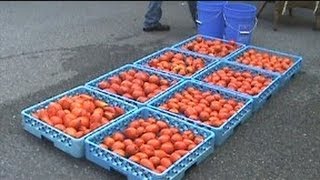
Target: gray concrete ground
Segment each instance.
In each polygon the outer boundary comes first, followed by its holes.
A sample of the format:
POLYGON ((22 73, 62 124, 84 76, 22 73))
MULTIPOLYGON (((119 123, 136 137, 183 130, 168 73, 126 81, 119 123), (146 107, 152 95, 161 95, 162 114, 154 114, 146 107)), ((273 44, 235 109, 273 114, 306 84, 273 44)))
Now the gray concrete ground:
MULTIPOLYGON (((182 1, 163 3, 163 21, 173 26, 171 32, 146 33, 142 32, 142 22, 147 2, 0 2, 0 113, 0 179, 104 179, 125 179, 117 172, 109 172, 85 160, 75 159, 24 131, 21 126, 20 111, 24 108, 75 87, 111 70, 193 35, 195 31, 187 5, 181 5, 182 1)), ((186 179, 204 180, 209 179, 320 179, 320 125, 319 121, 320 79, 320 34, 311 30, 313 19, 311 11, 305 10, 296 10, 293 17, 282 17, 278 32, 272 32, 272 4, 269 4, 262 14, 252 42, 254 45, 302 55, 304 59, 302 71, 285 87, 268 101, 265 106, 246 123, 220 148, 204 162, 186 173, 186 179)))

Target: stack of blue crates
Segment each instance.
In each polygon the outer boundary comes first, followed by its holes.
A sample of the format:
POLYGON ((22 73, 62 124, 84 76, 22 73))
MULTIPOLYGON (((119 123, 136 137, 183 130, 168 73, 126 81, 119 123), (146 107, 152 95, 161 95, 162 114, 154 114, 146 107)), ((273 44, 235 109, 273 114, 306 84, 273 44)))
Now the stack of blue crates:
POLYGON ((219 40, 223 42, 228 42, 225 40, 219 39, 198 34, 189 38, 170 47, 162 49, 132 63, 124 66, 100 76, 80 86, 25 109, 21 112, 22 118, 22 124, 25 130, 39 138, 43 138, 53 142, 54 146, 63 151, 77 158, 84 158, 109 170, 113 169, 125 175, 129 179, 180 179, 184 177, 184 174, 192 165, 201 163, 207 157, 213 153, 216 146, 222 145, 234 132, 235 128, 249 119, 252 114, 262 108, 264 103, 275 93, 289 81, 294 75, 298 73, 302 65, 302 57, 288 54, 253 46, 248 46, 238 43, 238 49, 222 58, 201 54, 186 50, 183 46, 199 37, 212 40, 219 40), (114 132, 123 130, 129 123, 138 118, 146 118, 151 117, 165 121, 170 125, 182 131, 189 130, 204 137, 204 141, 196 146, 193 150, 189 152, 162 173, 157 173, 115 153, 99 146, 105 137, 113 134, 114 132), (56 128, 51 126, 31 115, 40 109, 48 106, 50 102, 56 101, 66 95, 75 95, 80 93, 84 93, 92 96, 110 104, 122 107, 126 113, 109 123, 78 139, 70 136, 56 128), (200 121, 195 121, 181 114, 177 114, 158 108, 176 93, 186 89, 192 87, 202 91, 209 91, 213 93, 217 93, 227 99, 234 99, 243 103, 243 107, 234 114, 224 123, 219 127, 215 127, 205 124, 200 121), (98 86, 100 82, 120 73, 131 69, 142 71, 151 75, 154 74, 167 80, 172 84, 169 88, 143 103, 126 98, 122 96, 101 90, 98 86), (223 87, 207 83, 204 80, 207 76, 224 67, 228 67, 237 71, 244 71, 249 72, 255 75, 262 75, 273 80, 262 92, 253 96, 223 87), (149 61, 160 56, 168 51, 196 58, 200 58, 204 60, 204 67, 190 76, 184 76, 156 69, 148 65, 149 61), (283 73, 277 73, 238 63, 237 58, 250 49, 292 59, 294 63, 288 70, 283 73))

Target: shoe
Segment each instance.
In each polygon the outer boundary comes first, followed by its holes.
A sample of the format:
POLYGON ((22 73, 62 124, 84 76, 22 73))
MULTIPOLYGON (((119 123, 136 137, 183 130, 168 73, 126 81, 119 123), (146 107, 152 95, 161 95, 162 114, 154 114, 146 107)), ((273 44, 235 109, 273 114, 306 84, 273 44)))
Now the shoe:
POLYGON ((170 26, 168 25, 163 25, 159 23, 158 25, 151 27, 143 28, 143 31, 147 32, 156 31, 169 31, 170 30, 170 26))

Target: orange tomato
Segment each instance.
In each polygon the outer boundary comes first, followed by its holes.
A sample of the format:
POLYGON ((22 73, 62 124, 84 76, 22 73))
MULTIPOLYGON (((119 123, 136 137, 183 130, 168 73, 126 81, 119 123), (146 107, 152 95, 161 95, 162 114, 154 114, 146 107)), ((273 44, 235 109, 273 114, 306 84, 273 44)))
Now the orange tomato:
POLYGON ((103 141, 104 144, 109 148, 111 148, 115 141, 114 139, 108 136, 109 137, 105 137, 103 141))
POLYGON ((171 158, 163 158, 160 160, 160 164, 164 167, 167 168, 171 166, 172 164, 171 160, 169 159, 171 158))
POLYGON ((159 138, 157 139, 152 139, 147 142, 148 145, 150 145, 155 149, 159 149, 161 147, 161 143, 159 139, 161 139, 159 138))
POLYGON ((125 147, 124 143, 123 143, 120 141, 115 141, 111 147, 111 148, 113 151, 117 149, 122 149, 122 151, 125 147))
POLYGON ((131 139, 134 139, 138 137, 137 129, 132 127, 128 127, 130 128, 125 129, 124 134, 125 136, 131 139))
POLYGON ((147 132, 141 135, 141 139, 145 140, 144 141, 144 142, 148 142, 150 140, 155 138, 157 136, 153 133, 151 132, 147 132))
POLYGON ((139 152, 139 149, 137 145, 133 144, 130 144, 126 146, 125 150, 126 154, 128 154, 130 156, 135 154, 139 152))
POLYGON ((140 161, 140 157, 136 155, 133 155, 132 157, 131 155, 129 159, 137 163, 141 162, 140 161))
POLYGON ((140 162, 140 164, 152 170, 156 169, 155 168, 153 163, 148 159, 141 159, 140 162))
POLYGON ((166 142, 161 145, 161 150, 162 150, 167 153, 170 154, 174 151, 174 145, 170 142, 166 142))

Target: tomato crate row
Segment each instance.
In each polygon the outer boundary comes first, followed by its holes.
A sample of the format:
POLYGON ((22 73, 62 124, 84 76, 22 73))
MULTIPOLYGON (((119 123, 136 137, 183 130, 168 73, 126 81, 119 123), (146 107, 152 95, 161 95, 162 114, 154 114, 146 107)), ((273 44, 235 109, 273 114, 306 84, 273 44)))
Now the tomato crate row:
POLYGON ((177 118, 147 107, 143 107, 130 114, 87 138, 85 142, 86 150, 86 158, 90 161, 99 165, 108 170, 115 170, 127 176, 127 179, 182 179, 185 173, 191 166, 199 164, 202 161, 214 151, 215 134, 212 132, 177 118), (147 125, 145 129, 149 130, 152 125, 162 129, 154 129, 149 131, 140 137, 131 131, 136 127, 141 128, 145 122, 147 125), (131 137, 131 139, 122 139, 127 145, 125 149, 123 144, 116 147, 126 151, 114 149, 116 143, 110 139, 120 139, 119 131, 124 133, 126 137, 131 137), (189 139, 195 139, 201 137, 199 141, 188 150, 184 147, 178 146, 182 142, 193 142, 189 139), (138 150, 130 147, 136 147, 140 139, 150 139, 147 145, 143 144, 139 146, 138 150), (164 140, 171 133, 176 133, 171 135, 171 139, 164 140), (112 145, 112 149, 108 148, 106 144, 112 145), (162 145, 158 147, 158 142, 161 141, 162 145), (153 136, 145 136, 149 133, 153 134, 153 136), (184 137, 184 141, 180 140, 184 137), (175 142, 173 147, 172 142, 175 142), (180 132, 183 136, 179 135, 180 132), (152 144, 151 148, 149 144, 152 144))
POLYGON ((128 103, 102 93, 83 86, 79 86, 32 106, 25 109, 21 112, 22 118, 22 125, 25 130, 41 139, 46 139, 52 142, 54 146, 72 156, 78 158, 84 157, 85 152, 84 149, 84 139, 93 133, 108 125, 113 123, 126 114, 129 114, 134 111, 137 107, 128 103), (103 108, 107 109, 103 112, 110 117, 102 122, 98 121, 93 122, 95 117, 94 113, 88 115, 92 115, 87 118, 89 111, 93 112, 95 107, 103 108), (113 117, 107 110, 112 110, 114 106, 121 109, 122 113, 113 117), (87 106, 88 110, 83 115, 81 110, 79 110, 78 105, 83 99, 83 107, 87 106), (81 132, 87 134, 74 134, 76 128, 80 133, 80 128, 83 128, 81 132), (73 113, 79 113, 78 117, 74 117, 73 113), (68 97, 74 97, 78 99, 72 100, 68 97))
POLYGON ((166 91, 171 87, 179 83, 182 79, 178 77, 174 76, 142 67, 130 64, 126 65, 105 74, 93 80, 86 83, 86 86, 104 93, 115 97, 123 100, 139 107, 144 106, 160 94, 166 91))
POLYGON ((277 51, 250 45, 244 48, 236 53, 231 57, 226 60, 230 61, 235 62, 246 66, 256 68, 260 70, 264 70, 270 72, 277 73, 281 75, 281 86, 285 85, 291 78, 301 70, 303 58, 299 56, 277 51))
POLYGON ((236 127, 247 120, 252 115, 252 98, 248 96, 237 93, 221 88, 208 85, 199 81, 191 80, 187 80, 163 94, 150 102, 147 106, 194 124, 200 127, 205 128, 215 133, 217 145, 222 145, 233 133, 236 127))
POLYGON ((171 48, 165 48, 161 50, 151 54, 133 63, 140 66, 157 71, 165 73, 172 76, 176 76, 180 78, 190 79, 200 72, 208 67, 213 64, 219 61, 214 58, 209 58, 198 55, 192 52, 185 52, 177 49, 171 48))
POLYGON ((253 111, 259 110, 263 105, 272 95, 272 94, 276 93, 281 83, 279 74, 264 71, 239 64, 231 62, 225 61, 221 61, 216 64, 211 66, 207 69, 198 74, 194 79, 208 84, 210 86, 218 86, 221 88, 227 89, 236 93, 239 93, 247 95, 253 98, 253 111))
POLYGON ((173 48, 188 52, 192 52, 207 58, 214 58, 218 60, 226 59, 229 58, 242 49, 245 48, 246 45, 236 42, 217 38, 199 34, 197 34, 193 36, 172 46, 173 48))

